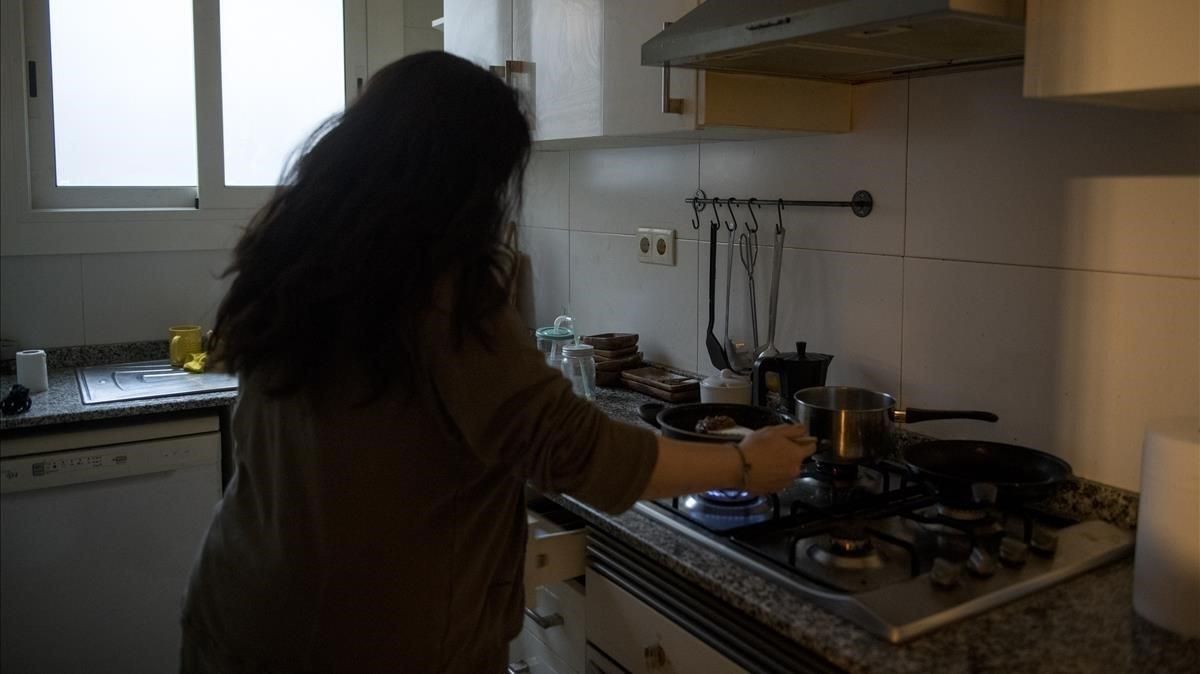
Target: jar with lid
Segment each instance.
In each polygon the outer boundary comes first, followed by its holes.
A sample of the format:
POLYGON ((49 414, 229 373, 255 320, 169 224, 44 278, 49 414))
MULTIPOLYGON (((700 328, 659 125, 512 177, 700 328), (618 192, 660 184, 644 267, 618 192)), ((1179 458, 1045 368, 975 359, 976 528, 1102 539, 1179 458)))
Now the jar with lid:
POLYGON ((560 315, 555 320, 553 326, 538 328, 535 332, 537 347, 542 353, 548 365, 558 368, 562 357, 562 347, 573 343, 575 335, 573 329, 573 320, 570 316, 560 315))
POLYGON ((585 344, 570 344, 562 347, 562 357, 559 364, 562 374, 571 382, 574 393, 578 396, 591 400, 595 398, 596 380, 596 370, 593 346, 585 344))

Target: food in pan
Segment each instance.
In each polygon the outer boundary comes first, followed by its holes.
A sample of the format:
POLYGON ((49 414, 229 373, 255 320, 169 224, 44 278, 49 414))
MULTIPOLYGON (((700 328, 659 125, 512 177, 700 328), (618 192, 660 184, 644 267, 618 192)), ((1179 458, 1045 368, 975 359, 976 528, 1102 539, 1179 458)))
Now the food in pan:
POLYGON ((734 419, 726 415, 716 415, 704 417, 695 424, 695 431, 701 433, 714 433, 736 427, 737 423, 734 419))

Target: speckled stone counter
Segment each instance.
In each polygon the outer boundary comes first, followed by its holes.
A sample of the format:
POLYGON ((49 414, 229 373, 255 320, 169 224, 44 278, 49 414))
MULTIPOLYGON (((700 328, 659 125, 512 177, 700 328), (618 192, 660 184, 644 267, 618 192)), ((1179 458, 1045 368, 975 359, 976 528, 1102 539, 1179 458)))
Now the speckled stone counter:
MULTIPOLYGON (((76 378, 75 369, 53 369, 49 371, 49 391, 32 395, 33 402, 30 410, 22 414, 0 416, 0 431, 96 420, 157 414, 230 405, 236 400, 237 391, 226 391, 84 405, 76 378)), ((0 389, 6 396, 16 381, 16 375, 0 375, 0 389)))
MULTIPOLYGON (((608 516, 568 497, 552 497, 597 528, 621 539, 647 557, 845 670, 853 672, 1193 672, 1200 661, 1200 640, 1184 640, 1140 619, 1132 610, 1132 558, 1125 559, 897 646, 893 645, 810 603, 802 596, 749 571, 633 510, 618 516, 608 516)), ((1085 517, 1098 517, 1130 528, 1136 521, 1136 495, 1078 479, 1046 502, 1047 507, 1085 517)), ((613 417, 640 425, 636 407, 650 398, 632 392, 605 390, 596 403, 613 417)), ((921 438, 915 434, 901 439, 901 443, 921 438)))

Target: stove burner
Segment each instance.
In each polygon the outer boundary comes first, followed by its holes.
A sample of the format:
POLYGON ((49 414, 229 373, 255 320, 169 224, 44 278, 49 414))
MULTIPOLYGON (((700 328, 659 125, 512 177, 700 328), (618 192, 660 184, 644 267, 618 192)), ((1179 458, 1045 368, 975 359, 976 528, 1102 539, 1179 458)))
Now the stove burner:
POLYGON ((855 463, 839 463, 817 460, 813 460, 813 470, 810 475, 818 479, 826 479, 839 486, 853 484, 858 476, 859 466, 855 463))
POLYGON ((877 569, 884 565, 884 560, 868 537, 842 537, 837 533, 822 537, 820 541, 809 546, 807 552, 809 558, 825 567, 847 570, 877 569))
POLYGON ((772 501, 775 497, 754 496, 744 491, 732 489, 721 489, 679 498, 676 506, 679 510, 703 524, 723 529, 751 524, 769 519, 774 515, 776 508, 772 501))
POLYGON ((960 508, 940 503, 936 505, 936 511, 939 516, 951 520, 962 522, 972 522, 981 520, 987 517, 987 511, 981 508, 960 508))
POLYGON ((732 489, 720 489, 718 490, 712 490, 698 495, 701 499, 718 505, 733 506, 750 505, 763 498, 754 496, 745 491, 732 489))

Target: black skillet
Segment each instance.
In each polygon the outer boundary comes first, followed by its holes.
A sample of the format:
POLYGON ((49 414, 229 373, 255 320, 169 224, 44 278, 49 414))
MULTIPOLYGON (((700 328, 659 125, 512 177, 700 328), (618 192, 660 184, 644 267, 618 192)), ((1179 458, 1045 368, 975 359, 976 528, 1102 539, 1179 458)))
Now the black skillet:
POLYGON ((978 502, 978 493, 973 487, 979 484, 990 484, 996 486, 996 502, 1003 504, 1017 504, 1042 499, 1052 494, 1059 485, 1070 478, 1072 470, 1068 463, 1050 454, 1025 447, 994 442, 959 440, 938 440, 918 443, 901 450, 903 460, 916 476, 931 483, 945 501, 966 504, 978 502))
POLYGON ((667 406, 657 403, 647 403, 639 406, 639 414, 643 419, 661 429, 664 436, 674 439, 715 443, 737 442, 738 436, 695 432, 696 424, 706 417, 722 415, 732 418, 737 425, 753 430, 774 425, 797 423, 791 416, 764 408, 739 404, 709 403, 696 403, 667 406))

